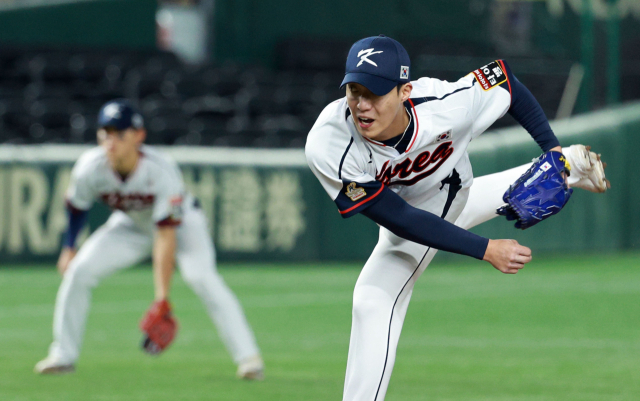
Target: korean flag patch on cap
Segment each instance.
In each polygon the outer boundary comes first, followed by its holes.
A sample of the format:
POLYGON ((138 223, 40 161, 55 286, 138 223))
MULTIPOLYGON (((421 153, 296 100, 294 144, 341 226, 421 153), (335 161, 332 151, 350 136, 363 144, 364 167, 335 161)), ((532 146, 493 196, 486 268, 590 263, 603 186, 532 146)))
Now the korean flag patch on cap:
POLYGON ((409 77, 409 67, 407 66, 401 66, 400 77, 400 79, 408 79, 409 77))

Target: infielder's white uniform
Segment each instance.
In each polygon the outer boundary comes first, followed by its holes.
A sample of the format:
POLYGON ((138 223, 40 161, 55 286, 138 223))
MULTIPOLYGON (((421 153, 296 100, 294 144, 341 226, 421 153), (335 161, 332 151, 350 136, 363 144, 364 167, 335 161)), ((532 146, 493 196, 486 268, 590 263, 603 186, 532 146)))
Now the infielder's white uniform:
MULTIPOLYGON (((502 196, 507 189, 530 165, 525 165, 503 172, 479 178, 474 181, 467 151, 467 145, 507 112, 511 103, 510 91, 497 86, 507 78, 498 74, 496 82, 479 83, 476 75, 472 73, 454 83, 426 77, 412 82, 411 99, 404 104, 411 120, 405 135, 411 135, 410 144, 402 154, 394 148, 361 136, 356 128, 345 98, 333 102, 324 109, 309 134, 306 146, 308 164, 344 217, 359 213, 387 186, 414 207, 428 211, 464 228, 469 228, 496 216, 496 209, 503 204, 502 196)), ((353 299, 353 318, 343 400, 348 401, 360 400, 375 401, 384 400, 395 359, 397 345, 414 284, 435 255, 437 250, 400 238, 381 226, 379 240, 356 282, 353 299)), ((503 67, 495 72, 505 73, 503 67)))
POLYGON ((108 221, 89 237, 69 265, 58 292, 55 306, 53 332, 54 339, 48 354, 62 364, 72 364, 78 358, 88 312, 92 289, 107 275, 145 260, 151 255, 155 225, 176 225, 176 261, 184 280, 202 300, 222 339, 236 363, 259 354, 255 339, 237 299, 216 270, 215 253, 204 214, 195 203, 195 199, 185 191, 181 173, 176 164, 148 146, 141 146, 137 167, 124 181, 110 166, 104 150, 100 146, 84 153, 73 168, 67 199, 71 207, 80 210, 89 210, 96 199, 100 199, 114 210, 108 221))

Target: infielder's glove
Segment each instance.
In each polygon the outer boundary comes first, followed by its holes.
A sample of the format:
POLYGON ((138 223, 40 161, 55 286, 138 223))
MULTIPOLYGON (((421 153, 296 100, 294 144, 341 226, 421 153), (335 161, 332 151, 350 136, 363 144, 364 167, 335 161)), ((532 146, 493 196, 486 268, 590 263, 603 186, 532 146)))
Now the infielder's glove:
POLYGON ((177 323, 175 319, 171 314, 171 306, 167 300, 163 300, 154 302, 149 310, 140 322, 140 327, 144 334, 142 345, 143 350, 150 354, 158 354, 171 344, 177 332, 177 323))
POLYGON ((508 220, 516 220, 515 227, 521 229, 526 229, 559 212, 568 201, 573 191, 567 186, 563 174, 570 175, 570 166, 565 157, 560 152, 550 151, 535 159, 530 169, 526 172, 505 192, 503 199, 507 204, 497 210, 498 214, 506 216, 508 220))

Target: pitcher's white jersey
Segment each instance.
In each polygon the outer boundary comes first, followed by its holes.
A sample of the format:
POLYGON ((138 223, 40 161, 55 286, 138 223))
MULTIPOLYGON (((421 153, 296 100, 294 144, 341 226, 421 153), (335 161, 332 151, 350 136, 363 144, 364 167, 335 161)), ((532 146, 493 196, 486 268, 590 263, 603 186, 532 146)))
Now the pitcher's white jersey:
POLYGON ((412 82, 413 88, 410 99, 405 104, 411 120, 406 135, 411 134, 410 141, 405 151, 400 152, 393 147, 366 138, 359 134, 348 107, 346 97, 335 101, 326 107, 309 133, 305 150, 309 166, 330 196, 336 203, 344 218, 360 212, 374 202, 385 184, 413 206, 419 205, 438 193, 442 186, 441 181, 449 176, 455 168, 460 176, 462 187, 470 187, 474 178, 466 149, 470 141, 479 135, 508 111, 511 103, 510 86, 503 64, 498 60, 473 72, 454 83, 431 78, 423 78, 412 82))
POLYGON ((71 207, 81 210, 89 210, 97 198, 114 210, 121 210, 131 217, 138 227, 145 231, 151 230, 154 225, 180 225, 183 199, 186 195, 181 173, 176 163, 148 146, 142 145, 140 149, 140 155, 136 168, 128 177, 122 178, 111 168, 104 148, 98 147, 88 150, 77 161, 72 171, 71 180, 67 193, 67 201, 71 207))

